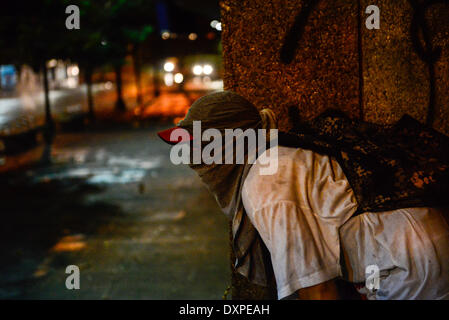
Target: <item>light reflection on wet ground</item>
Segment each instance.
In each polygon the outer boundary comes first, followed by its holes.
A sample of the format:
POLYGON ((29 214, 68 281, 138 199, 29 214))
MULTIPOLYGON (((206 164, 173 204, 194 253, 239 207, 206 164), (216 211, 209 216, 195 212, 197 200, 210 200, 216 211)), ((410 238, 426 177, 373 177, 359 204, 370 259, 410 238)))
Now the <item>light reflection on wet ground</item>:
POLYGON ((3 223, 0 228, 0 298, 75 299, 220 299, 229 282, 228 231, 226 219, 193 172, 185 166, 173 166, 169 160, 170 147, 159 141, 155 133, 164 128, 160 126, 152 129, 136 129, 129 131, 110 131, 98 133, 61 134, 57 138, 52 152, 55 162, 51 167, 31 170, 3 185, 1 192, 3 223), (79 266, 81 273, 81 289, 72 291, 65 288, 65 267, 71 264, 79 266))

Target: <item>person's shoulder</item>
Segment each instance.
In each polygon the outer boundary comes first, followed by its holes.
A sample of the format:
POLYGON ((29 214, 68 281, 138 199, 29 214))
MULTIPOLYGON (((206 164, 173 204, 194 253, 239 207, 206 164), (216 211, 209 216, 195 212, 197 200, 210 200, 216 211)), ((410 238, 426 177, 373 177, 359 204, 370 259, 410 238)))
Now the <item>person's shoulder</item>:
POLYGON ((281 147, 276 147, 277 155, 269 161, 276 161, 275 165, 268 175, 266 170, 269 164, 264 164, 257 161, 253 164, 243 184, 243 196, 253 204, 252 208, 256 210, 271 203, 274 204, 279 201, 290 200, 291 196, 292 183, 294 183, 294 168, 296 149, 294 148, 281 147))
POLYGON ((282 146, 277 146, 264 152, 253 165, 250 172, 252 178, 255 182, 271 180, 286 174, 290 174, 290 170, 293 166, 301 164, 309 155, 312 151, 299 148, 286 147, 282 146), (275 170, 268 170, 266 169, 271 166, 275 170))
POLYGON ((248 176, 253 183, 255 183, 272 180, 281 175, 285 174, 285 171, 279 169, 286 166, 286 165, 294 163, 297 156, 297 149, 293 148, 280 146, 277 146, 264 152, 251 167, 250 172, 248 176), (274 167, 275 170, 266 170, 270 166, 274 167))

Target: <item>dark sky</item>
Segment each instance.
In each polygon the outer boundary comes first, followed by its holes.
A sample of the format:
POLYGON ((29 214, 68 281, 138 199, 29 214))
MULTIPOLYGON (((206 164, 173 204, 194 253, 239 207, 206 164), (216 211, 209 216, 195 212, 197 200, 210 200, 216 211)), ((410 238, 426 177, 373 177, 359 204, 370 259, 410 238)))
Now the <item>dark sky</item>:
POLYGON ((202 15, 203 16, 210 19, 216 19, 220 17, 219 3, 218 5, 219 0, 173 0, 173 3, 187 11, 202 15))
POLYGON ((159 27, 161 31, 165 29, 178 33, 187 33, 194 32, 202 34, 212 31, 210 26, 210 22, 215 19, 219 20, 220 14, 218 0, 165 0, 158 3, 164 3, 164 8, 159 7, 158 13, 159 27))

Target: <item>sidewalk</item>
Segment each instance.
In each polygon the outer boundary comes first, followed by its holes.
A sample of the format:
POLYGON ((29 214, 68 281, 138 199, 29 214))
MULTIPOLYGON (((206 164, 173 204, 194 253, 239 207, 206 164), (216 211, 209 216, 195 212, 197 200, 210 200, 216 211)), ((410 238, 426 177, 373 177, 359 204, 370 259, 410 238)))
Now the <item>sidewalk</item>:
POLYGON ((220 299, 230 280, 228 244, 228 222, 197 176, 187 166, 173 166, 169 159, 169 146, 160 141, 155 132, 168 126, 154 125, 148 129, 117 130, 93 133, 62 133, 57 135, 52 152, 54 163, 50 166, 32 169, 4 180, 0 186, 0 199, 3 222, 0 226, 0 298, 5 299, 220 299), (65 268, 71 264, 79 266, 81 273, 81 290, 67 290, 65 286, 65 268))

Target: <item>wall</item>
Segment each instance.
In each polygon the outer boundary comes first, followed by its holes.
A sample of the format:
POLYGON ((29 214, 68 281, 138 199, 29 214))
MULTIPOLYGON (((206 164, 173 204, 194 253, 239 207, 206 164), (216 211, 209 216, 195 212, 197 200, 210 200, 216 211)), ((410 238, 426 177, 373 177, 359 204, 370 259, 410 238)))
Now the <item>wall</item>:
MULTIPOLYGON (((288 129, 287 108, 292 105, 298 108, 303 118, 310 119, 330 107, 341 109, 352 117, 380 123, 393 123, 406 112, 423 122, 429 122, 438 130, 449 135, 449 9, 449 1, 424 8, 412 8, 413 0, 336 0, 332 1, 288 0, 225 0, 220 3, 222 16, 224 64, 225 72, 224 79, 225 89, 231 89, 246 97, 259 108, 271 107, 281 120, 281 129, 288 129), (380 29, 368 30, 365 26, 366 15, 365 10, 368 5, 377 5, 380 9, 380 29), (419 48, 434 48, 440 47, 441 56, 429 66, 419 54, 419 48), (286 37, 296 21, 302 21, 291 35, 290 47, 297 45, 296 50, 285 50, 286 37), (433 104, 434 115, 429 118, 429 104, 433 104), (289 62, 281 52, 293 53, 289 62), (303 18, 297 20, 299 14, 303 18)), ((244 278, 234 275, 234 298, 262 298, 273 297, 273 288, 265 290, 248 284, 244 278)))

